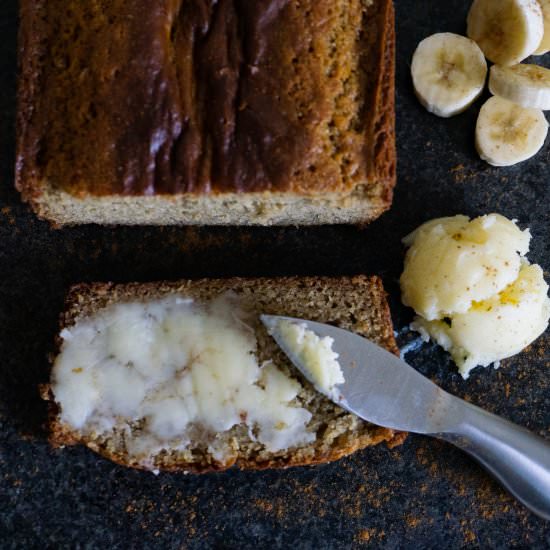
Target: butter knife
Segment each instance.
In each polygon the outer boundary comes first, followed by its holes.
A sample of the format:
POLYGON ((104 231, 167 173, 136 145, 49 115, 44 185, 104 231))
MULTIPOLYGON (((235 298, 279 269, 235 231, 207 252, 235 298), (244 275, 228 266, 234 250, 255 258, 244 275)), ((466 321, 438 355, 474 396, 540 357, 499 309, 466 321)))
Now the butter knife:
POLYGON ((346 381, 337 387, 338 405, 371 423, 388 428, 431 436, 450 442, 474 457, 501 482, 504 487, 533 512, 546 520, 550 520, 550 442, 520 427, 444 391, 402 360, 368 340, 356 334, 330 325, 295 318, 264 315, 260 318, 271 335, 296 367, 312 382, 308 370, 293 353, 278 329, 280 320, 303 324, 321 338, 328 336, 334 340, 332 349, 340 355, 338 359, 346 381))

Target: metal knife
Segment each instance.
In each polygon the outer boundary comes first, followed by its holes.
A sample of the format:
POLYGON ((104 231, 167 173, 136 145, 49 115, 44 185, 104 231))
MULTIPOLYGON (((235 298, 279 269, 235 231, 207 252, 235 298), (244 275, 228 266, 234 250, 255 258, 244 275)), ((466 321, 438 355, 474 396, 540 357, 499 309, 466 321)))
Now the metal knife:
POLYGON ((340 395, 337 404, 367 421, 388 428, 432 436, 450 442, 473 456, 503 484, 517 499, 542 518, 550 521, 550 442, 520 427, 444 391, 396 356, 357 334, 325 324, 287 317, 262 315, 261 319, 271 335, 297 368, 309 379, 308 371, 287 346, 278 329, 280 319, 303 324, 321 338, 327 336, 334 340, 333 349, 337 354, 346 382, 336 387, 340 395))

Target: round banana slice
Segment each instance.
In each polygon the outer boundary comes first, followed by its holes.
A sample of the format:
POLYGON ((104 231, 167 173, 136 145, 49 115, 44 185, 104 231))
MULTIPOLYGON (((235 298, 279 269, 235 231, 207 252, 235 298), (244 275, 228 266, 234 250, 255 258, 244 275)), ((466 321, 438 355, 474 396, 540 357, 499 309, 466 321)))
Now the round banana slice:
POLYGON ((500 97, 494 96, 483 105, 480 111, 476 127, 476 147, 481 158, 493 166, 509 166, 531 158, 542 148, 548 132, 548 123, 542 111, 537 109, 523 107, 500 97))
POLYGON ((493 65, 490 70, 489 87, 492 94, 505 98, 524 107, 529 107, 544 110, 550 110, 550 69, 545 68, 537 65, 527 64, 520 64, 509 67, 506 67, 497 65, 493 65))
POLYGON ((544 35, 542 40, 538 48, 534 53, 534 55, 541 55, 547 53, 550 49, 550 0, 538 0, 542 10, 544 22, 544 35))
POLYGON ((474 0, 467 18, 467 35, 477 43, 490 61, 500 65, 514 65, 533 54, 540 44, 544 33, 544 27, 542 11, 540 6, 536 0, 474 0))
POLYGON ((450 117, 463 111, 477 99, 483 90, 487 72, 487 65, 482 52, 475 42, 465 37, 451 33, 437 33, 420 42, 413 56, 411 70, 415 91, 420 101, 427 110, 441 117, 450 117))

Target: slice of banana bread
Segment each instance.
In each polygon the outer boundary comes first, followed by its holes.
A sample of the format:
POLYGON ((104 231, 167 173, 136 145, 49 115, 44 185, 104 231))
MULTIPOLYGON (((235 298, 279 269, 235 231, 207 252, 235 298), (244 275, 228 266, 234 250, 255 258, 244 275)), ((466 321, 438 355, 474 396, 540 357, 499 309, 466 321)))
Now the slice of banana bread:
MULTIPOLYGON (((373 277, 358 276, 350 278, 302 278, 206 280, 119 285, 105 284, 75 286, 68 295, 67 308, 61 318, 62 331, 59 340, 60 353, 54 362, 51 384, 42 388, 43 397, 50 401, 50 424, 51 441, 55 446, 83 444, 107 458, 126 466, 155 470, 179 470, 197 472, 226 469, 234 464, 242 468, 256 469, 311 464, 332 461, 362 448, 384 441, 394 444, 400 441, 404 435, 365 422, 334 404, 314 389, 289 362, 265 330, 258 317, 260 313, 283 314, 332 323, 363 335, 392 351, 397 352, 390 315, 381 281, 373 277), (126 303, 149 303, 175 296, 198 303, 205 303, 228 292, 249 310, 250 315, 246 321, 248 330, 252 330, 257 343, 255 354, 259 364, 270 365, 296 386, 295 395, 291 395, 291 412, 304 411, 306 421, 302 442, 274 450, 257 437, 256 427, 246 423, 246 415, 223 433, 213 433, 196 425, 187 433, 185 445, 177 438, 163 447, 148 453, 140 443, 144 436, 144 419, 117 417, 108 429, 89 428, 89 423, 77 428, 64 418, 63 402, 84 399, 84 385, 74 384, 56 395, 62 368, 82 372, 92 368, 94 360, 80 356, 76 361, 73 348, 69 364, 62 367, 59 358, 68 352, 68 342, 74 337, 74 328, 108 311, 114 305, 126 303)), ((167 384, 175 387, 183 370, 167 384)), ((141 350, 140 343, 136 337, 129 344, 141 350)), ((98 331, 92 331, 91 339, 97 338, 98 331)), ((270 386, 266 383, 263 390, 268 391, 270 386)))

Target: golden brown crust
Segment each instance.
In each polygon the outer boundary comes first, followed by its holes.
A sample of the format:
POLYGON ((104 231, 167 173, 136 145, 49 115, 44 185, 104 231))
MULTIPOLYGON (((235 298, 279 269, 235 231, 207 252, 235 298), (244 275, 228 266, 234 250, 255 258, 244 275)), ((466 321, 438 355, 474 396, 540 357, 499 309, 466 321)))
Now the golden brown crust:
MULTIPOLYGON (((160 8, 156 0, 114 1, 105 15, 94 4, 76 6, 63 0, 37 1, 21 0, 20 59, 16 186, 40 214, 62 223, 78 223, 79 213, 67 221, 48 203, 60 200, 49 192, 66 191, 75 203, 87 206, 82 197, 107 197, 228 196, 244 191, 252 195, 286 193, 290 195, 318 197, 334 191, 344 201, 359 201, 373 204, 361 214, 354 210, 350 222, 369 221, 390 207, 395 180, 394 93, 394 25, 392 0, 376 0, 367 9, 363 0, 335 4, 332 0, 272 3, 280 8, 280 22, 257 34, 266 40, 262 46, 238 36, 239 48, 219 58, 207 55, 213 66, 194 77, 208 99, 208 109, 194 105, 181 80, 189 69, 181 60, 187 57, 169 52, 188 48, 189 27, 199 23, 185 7, 174 13, 160 8), (62 52, 67 50, 61 30, 70 31, 79 17, 92 22, 101 30, 84 28, 69 53, 73 62, 65 69, 62 52), (159 49, 144 47, 147 38, 165 34, 164 17, 174 21, 173 43, 159 49), (140 84, 149 78, 162 79, 163 85, 151 86, 151 109, 143 111, 140 84), (150 57, 151 65, 141 64, 144 74, 125 73, 133 55, 150 57), (293 54, 307 52, 310 41, 314 50, 298 58, 299 77, 292 76, 293 54), (265 50, 267 54, 251 66, 242 56, 265 50), (148 19, 126 17, 131 9, 151 12, 148 19), (238 110, 226 95, 232 89, 241 96, 238 110), (330 65, 327 55, 335 56, 333 81, 324 72, 330 65), (112 15, 116 32, 105 32, 106 15, 112 15), (336 54, 323 42, 325 33, 336 41, 336 54), (218 120, 231 120, 232 135, 222 130, 218 120), (180 118, 197 122, 185 135, 180 118), (166 140, 158 151, 151 144, 155 135, 166 140), (127 33, 133 39, 120 46, 114 43, 127 33), (197 157, 206 165, 188 166, 187 160, 197 157), (217 74, 222 75, 218 88, 211 83, 217 74), (124 126, 114 122, 117 116, 125 120, 124 126), (272 95, 275 89, 281 90, 281 99, 272 95), (118 77, 107 87, 104 79, 118 77), (108 57, 106 47, 118 52, 108 57)), ((217 9, 227 26, 208 35, 215 43, 205 49, 204 56, 217 44, 226 47, 225 33, 233 33, 241 20, 253 30, 265 21, 262 2, 238 12, 223 0, 217 9)), ((322 223, 336 223, 328 215, 312 210, 322 223)), ((268 200, 261 199, 260 209, 272 207, 268 200)), ((159 217, 152 223, 174 223, 159 217)), ((188 213, 184 223, 193 223, 188 213)))
MULTIPOLYGON (((380 427, 374 427, 374 432, 370 438, 359 438, 352 444, 332 448, 330 452, 316 454, 306 460, 302 458, 297 458, 291 454, 286 456, 260 462, 252 460, 234 458, 223 465, 215 462, 209 463, 167 463, 159 466, 159 470, 170 472, 185 472, 198 474, 224 471, 232 467, 249 470, 284 469, 292 467, 316 465, 333 462, 367 447, 377 445, 384 442, 391 448, 402 444, 408 435, 403 432, 399 432, 380 427)), ((129 462, 127 456, 119 453, 109 451, 96 443, 93 439, 84 438, 58 422, 55 416, 56 406, 50 402, 50 414, 49 427, 50 431, 49 442, 55 448, 78 445, 84 445, 104 458, 123 466, 148 471, 152 469, 138 462, 129 462)))
POLYGON ((372 127, 372 136, 368 141, 373 144, 374 161, 370 164, 374 167, 374 173, 372 177, 381 183, 381 195, 388 205, 392 203, 394 186, 396 181, 396 151, 395 126, 395 14, 392 0, 386 0, 380 14, 383 23, 379 24, 383 31, 383 37, 380 41, 382 46, 380 50, 380 66, 385 68, 379 72, 379 82, 375 89, 373 96, 374 107, 373 111, 376 115, 372 127))
MULTIPOLYGON (((354 330, 364 334, 394 353, 398 353, 389 310, 381 280, 375 277, 356 276, 336 278, 290 277, 275 279, 244 279, 236 278, 221 280, 206 279, 191 281, 187 280, 175 282, 139 283, 120 285, 109 283, 83 284, 72 287, 67 297, 65 310, 60 317, 61 329, 74 324, 77 320, 88 316, 112 303, 127 300, 155 299, 170 293, 182 292, 196 299, 217 294, 229 290, 250 298, 250 294, 258 300, 265 300, 260 306, 267 313, 286 313, 297 316, 303 310, 303 315, 320 320, 330 321, 330 312, 317 311, 316 297, 324 290, 328 295, 336 289, 344 286, 351 294, 351 288, 357 292, 351 300, 365 300, 363 305, 341 304, 346 308, 356 306, 354 330), (298 295, 306 303, 290 305, 289 295, 283 296, 285 290, 295 299, 298 295), (265 295, 269 289, 275 298, 266 299, 265 295), (364 303, 369 305, 370 311, 365 311, 364 303), (275 303, 281 293, 281 304, 275 303)), ((168 459, 157 465, 159 469, 170 471, 187 471, 197 473, 224 470, 234 465, 240 468, 251 469, 281 468, 331 462, 365 447, 385 441, 391 446, 401 443, 404 436, 399 432, 363 423, 369 428, 355 437, 348 437, 335 442, 329 449, 317 447, 307 456, 291 453, 260 460, 255 457, 235 457, 224 465, 213 462, 174 462, 168 459)), ((123 465, 141 469, 152 469, 136 461, 129 461, 128 457, 74 431, 60 421, 57 406, 49 385, 41 387, 41 396, 49 402, 49 419, 50 441, 53 446, 83 444, 106 458, 123 465)))
MULTIPOLYGON (((24 200, 32 202, 41 194, 41 187, 40 176, 37 172, 36 159, 39 153, 37 140, 33 136, 33 128, 37 98, 43 85, 41 59, 44 54, 44 50, 41 38, 45 35, 44 23, 32 3, 24 0, 20 4, 20 21, 18 43, 18 61, 19 69, 17 102, 16 131, 17 150, 16 155, 16 188, 22 192, 24 200)), ((38 9, 39 2, 35 2, 38 9)))

